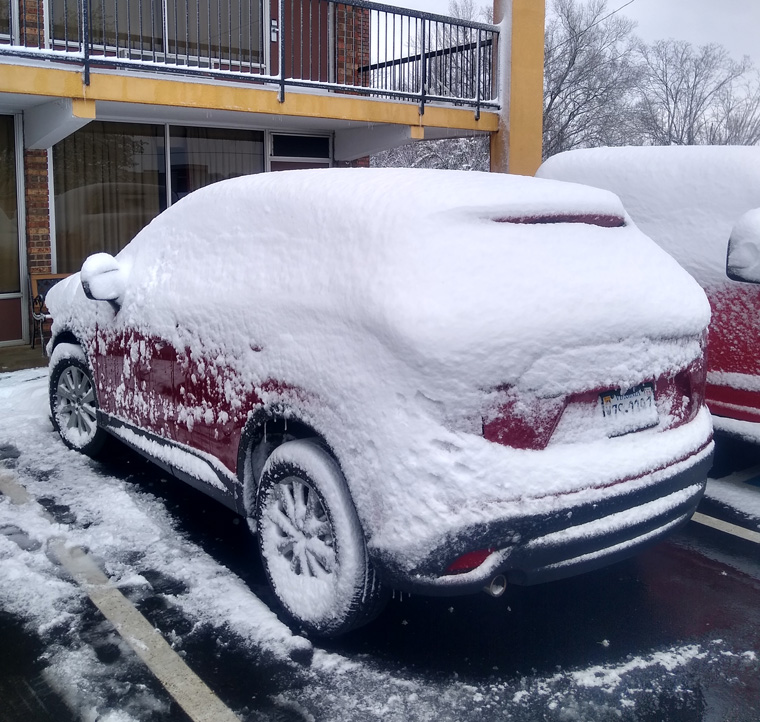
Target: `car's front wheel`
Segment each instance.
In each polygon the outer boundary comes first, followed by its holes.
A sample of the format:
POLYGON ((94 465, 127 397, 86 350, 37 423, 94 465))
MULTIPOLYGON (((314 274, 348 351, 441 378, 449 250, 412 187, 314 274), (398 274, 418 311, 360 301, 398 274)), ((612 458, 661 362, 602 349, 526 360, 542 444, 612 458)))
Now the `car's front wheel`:
POLYGON ((307 440, 285 442, 271 454, 263 469, 258 498, 257 527, 260 550, 268 579, 277 597, 293 621, 308 633, 321 636, 335 636, 367 623, 381 611, 386 598, 369 559, 361 526, 342 473, 335 459, 316 443, 307 440))
POLYGON ((97 423, 98 404, 93 377, 81 348, 72 344, 62 344, 55 349, 51 361, 51 367, 49 389, 51 416, 54 425, 64 443, 70 448, 94 457, 103 447, 108 435, 97 423))

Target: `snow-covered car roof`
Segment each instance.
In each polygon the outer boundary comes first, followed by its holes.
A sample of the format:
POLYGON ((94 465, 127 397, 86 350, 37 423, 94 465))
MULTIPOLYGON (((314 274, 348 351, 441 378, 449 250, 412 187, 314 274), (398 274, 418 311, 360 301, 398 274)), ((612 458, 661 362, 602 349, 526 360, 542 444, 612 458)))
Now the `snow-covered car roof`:
POLYGON ((727 243, 734 223, 747 211, 760 206, 760 146, 642 146, 582 149, 561 153, 547 160, 538 171, 537 177, 559 179, 610 190, 617 194, 639 228, 670 253, 703 284, 724 282, 727 243))
MULTIPOLYGON (((371 337, 428 376, 451 380, 452 374, 469 385, 511 382, 543 354, 566 348, 614 342, 622 338, 671 338, 699 334, 710 316, 702 291, 677 264, 631 224, 611 228, 585 223, 511 223, 535 216, 624 218, 619 200, 611 193, 550 181, 486 173, 397 169, 321 169, 249 176, 213 184, 184 198, 154 220, 117 256, 129 278, 121 313, 124 322, 172 337, 177 326, 199 329, 229 350, 254 344, 281 349, 284 337, 301 339, 314 359, 330 357, 329 345, 371 349, 360 337, 371 337)), ((57 316, 58 296, 48 299, 53 316, 57 316)), ((90 314, 85 303, 79 313, 90 314)))

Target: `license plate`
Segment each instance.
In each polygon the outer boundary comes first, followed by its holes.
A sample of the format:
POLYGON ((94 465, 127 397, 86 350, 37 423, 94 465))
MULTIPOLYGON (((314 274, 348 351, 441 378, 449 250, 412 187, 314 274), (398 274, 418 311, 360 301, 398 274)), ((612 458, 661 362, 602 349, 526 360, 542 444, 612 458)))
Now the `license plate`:
POLYGON ((599 396, 599 402, 603 419, 607 427, 609 436, 617 436, 655 426, 659 422, 654 393, 654 388, 652 384, 643 384, 632 388, 623 393, 617 390, 603 391, 599 396))

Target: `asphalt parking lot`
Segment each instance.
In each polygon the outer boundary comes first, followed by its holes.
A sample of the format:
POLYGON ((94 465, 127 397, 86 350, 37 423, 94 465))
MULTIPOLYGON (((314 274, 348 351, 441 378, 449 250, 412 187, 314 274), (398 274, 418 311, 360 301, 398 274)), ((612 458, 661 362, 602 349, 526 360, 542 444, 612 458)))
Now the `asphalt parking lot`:
MULTIPOLYGON (((511 587, 499 600, 483 595, 449 599, 396 596, 382 616, 369 626, 337 640, 309 642, 269 610, 275 607, 245 525, 232 513, 165 475, 126 449, 114 452, 106 462, 91 462, 63 448, 41 422, 35 435, 18 435, 7 420, 0 429, 0 469, 6 484, 0 502, 0 697, 1 722, 21 720, 167 720, 212 719, 279 720, 646 720, 757 722, 760 717, 760 452, 753 445, 722 439, 699 522, 692 521, 671 538, 634 559, 575 578, 534 587, 511 587), (59 540, 84 552, 93 565, 61 559, 59 540), (27 500, 12 504, 8 484, 22 488, 27 500)), ((43 372, 24 371, 25 398, 31 410, 40 401, 43 372)))

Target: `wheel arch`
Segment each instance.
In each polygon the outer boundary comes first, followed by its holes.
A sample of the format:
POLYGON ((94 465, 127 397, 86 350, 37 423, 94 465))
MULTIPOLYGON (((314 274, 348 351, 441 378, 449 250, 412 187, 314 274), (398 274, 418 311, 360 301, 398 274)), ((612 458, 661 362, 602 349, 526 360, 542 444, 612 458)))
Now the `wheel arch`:
POLYGON ((342 471, 342 466, 338 457, 323 435, 310 424, 300 419, 292 410, 284 408, 271 409, 259 408, 250 415, 241 435, 238 451, 237 469, 242 495, 238 502, 240 513, 250 517, 256 507, 261 475, 267 459, 276 448, 287 441, 299 439, 312 439, 330 453, 342 471))
POLYGON ((84 347, 73 335, 71 340, 61 337, 51 350, 48 386, 51 423, 67 447, 96 458, 104 448, 108 435, 98 421, 99 410, 98 395, 92 367, 84 347))
POLYGON ((55 334, 51 341, 50 356, 57 346, 63 343, 68 343, 80 346, 87 357, 89 362, 89 356, 87 352, 86 346, 71 330, 65 329, 55 334))

